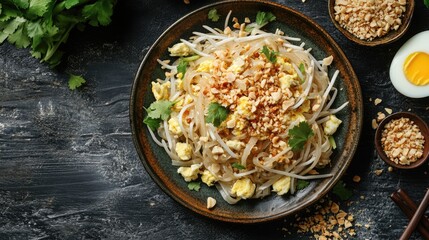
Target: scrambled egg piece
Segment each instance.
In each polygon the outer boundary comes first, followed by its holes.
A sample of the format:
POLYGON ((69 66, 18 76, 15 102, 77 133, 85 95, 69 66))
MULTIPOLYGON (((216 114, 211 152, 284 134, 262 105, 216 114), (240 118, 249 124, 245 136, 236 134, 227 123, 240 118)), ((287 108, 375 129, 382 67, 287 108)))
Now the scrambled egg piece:
POLYGON ((193 102, 193 98, 188 94, 183 98, 179 98, 181 99, 177 101, 176 104, 173 105, 172 110, 178 112, 184 107, 182 106, 185 106, 193 102))
POLYGON ((241 118, 234 118, 236 119, 235 126, 232 132, 233 134, 233 135, 237 136, 241 135, 243 130, 247 125, 247 121, 241 118))
POLYGON ((196 70, 196 72, 211 72, 211 71, 213 68, 213 62, 211 60, 207 60, 202 62, 201 62, 196 70))
POLYGON ((169 53, 170 51, 170 56, 187 56, 191 54, 192 52, 192 51, 186 44, 182 43, 178 43, 169 48, 168 49, 169 53))
POLYGON ((202 182, 203 182, 209 186, 213 186, 214 184, 217 180, 217 179, 210 171, 206 169, 202 174, 201 178, 202 182))
POLYGON ((194 164, 189 167, 179 167, 177 171, 180 175, 181 174, 185 181, 188 182, 195 180, 198 178, 199 170, 202 165, 201 163, 199 164, 194 164))
POLYGON ((288 73, 291 74, 295 73, 293 66, 287 61, 288 60, 282 57, 277 57, 276 60, 277 63, 280 64, 281 69, 279 70, 284 71, 288 73))
POLYGON ((254 113, 253 115, 251 111, 252 107, 252 103, 250 102, 248 97, 244 96, 243 96, 238 99, 238 104, 236 109, 236 113, 239 115, 246 117, 247 119, 251 119, 255 118, 254 113))
POLYGON ((233 186, 231 190, 231 194, 235 194, 238 197, 245 199, 252 197, 255 191, 256 187, 256 185, 248 178, 241 178, 234 183, 233 186))
POLYGON ((288 89, 292 86, 298 85, 297 84, 297 79, 298 77, 296 73, 292 74, 294 75, 287 74, 279 78, 280 84, 280 88, 281 86, 282 91, 286 91, 286 89, 288 89))
POLYGON ((310 100, 305 100, 302 105, 298 108, 300 112, 305 113, 309 111, 310 109, 310 100))
POLYGON ((175 117, 171 117, 168 121, 168 125, 169 131, 175 135, 179 136, 183 133, 181 128, 180 127, 178 119, 175 117))
POLYGON ((291 121, 295 121, 298 120, 298 123, 304 121, 306 121, 306 119, 303 114, 299 113, 294 113, 292 117, 291 116, 291 121))
POLYGON ((170 86, 170 82, 166 82, 162 84, 161 84, 157 82, 152 82, 152 91, 155 98, 158 102, 158 100, 167 99, 169 98, 170 86))
POLYGON ((278 195, 282 195, 286 194, 289 190, 290 188, 291 178, 287 176, 283 176, 285 177, 282 177, 273 184, 272 187, 274 192, 277 192, 278 195))
POLYGON ((178 142, 177 141, 175 149, 179 158, 182 160, 187 161, 185 160, 190 160, 192 155, 192 147, 190 144, 178 142))
POLYGON ((233 150, 239 151, 240 150, 245 147, 245 144, 243 142, 236 140, 228 140, 227 142, 226 140, 226 145, 233 150))
POLYGON ((183 90, 183 80, 181 79, 177 79, 175 80, 176 86, 176 90, 181 91, 179 90, 183 90))
POLYGON ((330 115, 329 118, 329 120, 323 123, 324 133, 327 135, 333 135, 336 131, 338 127, 338 126, 343 122, 334 115, 330 115))

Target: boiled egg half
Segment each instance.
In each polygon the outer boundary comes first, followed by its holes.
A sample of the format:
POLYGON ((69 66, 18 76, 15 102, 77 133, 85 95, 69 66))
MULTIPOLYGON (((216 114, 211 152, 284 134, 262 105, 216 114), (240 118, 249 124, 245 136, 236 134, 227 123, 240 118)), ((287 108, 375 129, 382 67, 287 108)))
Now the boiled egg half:
POLYGON ((406 42, 397 52, 392 61, 389 72, 391 81, 394 87, 403 95, 413 98, 421 98, 429 96, 429 31, 425 31, 415 35, 406 42))

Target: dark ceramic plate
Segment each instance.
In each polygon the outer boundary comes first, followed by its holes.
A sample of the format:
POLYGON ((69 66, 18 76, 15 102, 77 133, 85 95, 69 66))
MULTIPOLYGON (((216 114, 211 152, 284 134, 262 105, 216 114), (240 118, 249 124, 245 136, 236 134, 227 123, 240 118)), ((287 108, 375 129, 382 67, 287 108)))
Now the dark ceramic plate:
POLYGON ((270 2, 254 1, 228 1, 213 4, 195 11, 180 19, 164 32, 151 48, 142 62, 139 68, 134 81, 130 103, 130 118, 134 143, 142 163, 147 171, 156 183, 169 195, 181 204, 195 212, 211 218, 229 222, 249 223, 266 221, 280 218, 300 211, 315 202, 326 194, 340 178, 353 158, 359 139, 362 126, 362 97, 358 80, 350 63, 343 52, 326 31, 307 17, 296 11, 281 5, 270 2), (323 173, 332 173, 334 177, 312 181, 309 186, 293 195, 281 196, 274 194, 263 199, 242 200, 235 205, 230 205, 223 200, 221 196, 214 187, 209 188, 203 184, 199 192, 188 190, 187 184, 177 172, 177 167, 171 165, 171 160, 165 152, 153 142, 147 129, 143 123, 144 113, 143 107, 148 107, 154 100, 149 83, 157 78, 163 78, 164 74, 156 59, 169 59, 167 49, 182 38, 186 39, 190 37, 193 31, 205 31, 201 26, 205 24, 223 29, 223 20, 214 23, 207 19, 208 11, 215 7, 220 14, 224 18, 230 10, 234 10, 231 15, 243 20, 245 16, 254 19, 258 11, 270 11, 277 17, 276 21, 269 24, 266 29, 273 32, 278 27, 288 35, 299 37, 306 42, 306 48, 311 47, 313 55, 318 59, 331 55, 335 58, 330 71, 330 77, 336 69, 340 70, 340 77, 335 84, 339 92, 334 108, 349 100, 349 105, 336 115, 344 122, 336 133, 337 148, 332 157, 332 165, 322 170, 323 173), (211 210, 206 209, 206 199, 210 196, 217 200, 217 205, 211 210))

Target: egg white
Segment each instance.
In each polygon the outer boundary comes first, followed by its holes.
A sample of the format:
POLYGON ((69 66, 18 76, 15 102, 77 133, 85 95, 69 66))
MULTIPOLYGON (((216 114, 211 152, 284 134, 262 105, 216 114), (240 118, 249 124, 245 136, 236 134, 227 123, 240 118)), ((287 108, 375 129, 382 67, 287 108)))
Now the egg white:
POLYGON ((406 59, 411 53, 418 52, 424 52, 429 54, 429 31, 424 31, 417 34, 408 40, 398 51, 394 57, 391 64, 389 73, 391 81, 396 90, 402 94, 408 97, 415 98, 421 98, 429 96, 429 85, 422 86, 418 86, 413 84, 407 80, 404 72, 403 71, 403 66, 406 59))

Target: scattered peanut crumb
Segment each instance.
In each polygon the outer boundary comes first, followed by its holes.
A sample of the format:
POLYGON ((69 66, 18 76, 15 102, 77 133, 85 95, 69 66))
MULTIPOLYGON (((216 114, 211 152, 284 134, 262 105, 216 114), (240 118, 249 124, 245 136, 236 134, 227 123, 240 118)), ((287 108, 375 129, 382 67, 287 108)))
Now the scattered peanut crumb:
POLYGON ((379 176, 383 173, 383 169, 378 169, 373 172, 378 176, 379 176))
POLYGON ((357 175, 356 174, 353 178, 353 181, 357 183, 361 181, 361 177, 357 175))
POLYGON ((377 97, 374 101, 374 105, 377 105, 381 103, 382 101, 382 99, 378 98, 377 97))
POLYGON ((393 110, 390 108, 384 108, 386 112, 386 113, 391 114, 392 114, 393 110))
POLYGON ((393 172, 393 167, 389 166, 388 168, 388 172, 393 172))
POLYGON ((366 199, 365 198, 365 196, 361 195, 360 198, 362 200, 366 199))
POLYGON ((363 225, 365 226, 365 228, 369 229, 370 227, 370 225, 368 224, 363 225))
POLYGON ((378 125, 377 121, 375 120, 377 119, 372 119, 372 120, 371 124, 373 129, 377 129, 378 125))
POLYGON ((381 122, 386 116, 384 113, 380 112, 378 112, 377 115, 377 122, 381 122))
POLYGON ((213 208, 216 204, 216 199, 212 198, 213 197, 208 197, 207 200, 207 209, 209 209, 213 208))

